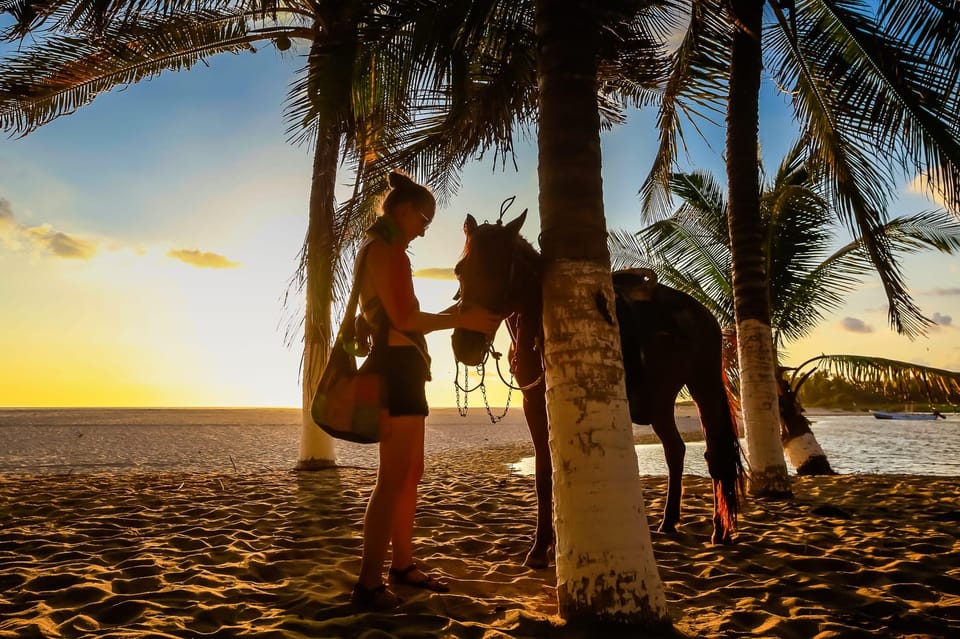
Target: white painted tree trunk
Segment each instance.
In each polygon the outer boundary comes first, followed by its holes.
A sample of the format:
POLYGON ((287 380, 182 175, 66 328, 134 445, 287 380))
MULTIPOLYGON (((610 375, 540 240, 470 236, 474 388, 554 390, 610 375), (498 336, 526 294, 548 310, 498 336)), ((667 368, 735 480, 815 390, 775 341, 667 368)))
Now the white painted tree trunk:
POLYGON ((780 436, 780 423, 777 388, 775 374, 776 366, 771 327, 755 320, 747 320, 738 324, 737 331, 740 368, 741 399, 749 465, 749 491, 757 495, 782 495, 790 493, 790 484, 780 436))
POLYGON ((322 363, 328 359, 317 354, 315 346, 311 345, 310 341, 306 339, 304 349, 302 383, 302 426, 298 459, 296 470, 315 470, 332 466, 336 464, 334 440, 317 426, 312 419, 310 410, 315 390, 323 370, 322 363))
POLYGON ((544 279, 544 314, 547 406, 550 428, 550 446, 554 470, 553 484, 558 598, 562 616, 569 621, 601 619, 619 623, 668 624, 665 593, 654 558, 639 475, 628 408, 610 271, 593 262, 556 260, 544 279))
POLYGON ((826 460, 826 455, 822 448, 812 433, 808 433, 791 439, 783 445, 784 450, 792 466, 800 473, 803 468, 816 460, 822 459, 826 460))

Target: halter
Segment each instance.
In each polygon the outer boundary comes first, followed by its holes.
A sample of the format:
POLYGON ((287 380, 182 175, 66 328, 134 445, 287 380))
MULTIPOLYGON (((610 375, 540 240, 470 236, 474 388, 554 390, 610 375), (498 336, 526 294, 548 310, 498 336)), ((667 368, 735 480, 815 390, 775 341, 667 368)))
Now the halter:
MULTIPOLYGON (((469 368, 464 364, 464 387, 459 384, 460 362, 455 358, 455 377, 454 381, 458 412, 462 416, 466 416, 468 411, 467 398, 469 393, 480 389, 488 415, 492 423, 497 423, 505 417, 509 408, 513 390, 524 392, 542 383, 545 373, 545 364, 543 360, 542 346, 537 339, 536 345, 540 345, 541 357, 541 373, 538 378, 529 384, 518 386, 513 385, 514 375, 513 370, 516 365, 518 355, 515 348, 514 356, 510 369, 510 380, 505 379, 500 367, 500 360, 503 354, 496 351, 493 345, 495 333, 485 341, 483 361, 476 368, 481 380, 473 388, 469 388, 469 368), (486 362, 491 355, 494 359, 498 376, 509 389, 503 413, 498 416, 494 415, 488 402, 484 378, 486 362), (460 402, 460 391, 465 394, 462 408, 460 402)), ((499 306, 504 307, 507 303, 514 284, 518 260, 516 256, 517 248, 515 243, 511 248, 507 280, 499 306)), ((519 323, 516 334, 510 320, 517 316, 519 312, 515 312, 504 318, 513 345, 518 343, 519 323)), ((504 214, 514 202, 516 196, 511 196, 503 201, 496 224, 502 227, 504 214)), ((461 296, 458 290, 457 297, 461 296)))

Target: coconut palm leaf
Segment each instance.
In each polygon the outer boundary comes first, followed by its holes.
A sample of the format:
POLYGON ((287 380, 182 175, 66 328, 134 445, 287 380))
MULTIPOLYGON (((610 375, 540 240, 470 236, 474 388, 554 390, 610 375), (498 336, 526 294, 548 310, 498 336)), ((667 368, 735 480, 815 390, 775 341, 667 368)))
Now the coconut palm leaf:
POLYGON ((930 170, 944 190, 949 207, 960 211, 960 146, 957 142, 957 101, 955 87, 942 81, 950 68, 921 54, 914 44, 891 35, 866 11, 862 2, 810 2, 799 3, 789 17, 773 2, 776 29, 768 49, 769 64, 779 84, 789 89, 798 117, 805 125, 818 160, 823 162, 830 176, 828 196, 844 220, 863 238, 865 248, 876 268, 890 304, 890 320, 895 329, 911 337, 921 334, 929 323, 906 291, 903 278, 879 229, 885 222, 885 210, 895 191, 893 172, 897 166, 930 170), (890 158, 889 163, 878 162, 878 158, 890 158))
MULTIPOLYGON (((845 302, 847 294, 856 290, 873 271, 873 266, 860 239, 850 242, 836 250, 805 276, 810 282, 809 287, 799 286, 795 295, 779 297, 782 303, 772 305, 776 319, 774 323, 779 339, 778 346, 797 340, 805 336, 830 313, 839 310, 845 302)), ((960 251, 960 222, 943 209, 918 212, 913 215, 896 218, 879 229, 895 260, 927 250, 935 250, 950 254, 960 251)))
POLYGON ((250 51, 256 42, 309 35, 302 26, 272 23, 251 25, 251 15, 241 12, 198 11, 190 14, 179 14, 161 19, 143 19, 135 26, 106 25, 100 38, 54 33, 37 39, 36 43, 0 61, 0 128, 24 135, 56 118, 73 112, 107 91, 153 77, 164 71, 187 70, 197 63, 218 53, 250 51))
POLYGON ((726 3, 715 0, 692 0, 689 4, 689 12, 674 5, 673 20, 665 23, 675 31, 679 31, 684 19, 688 18, 679 46, 671 53, 669 71, 663 83, 659 100, 658 128, 660 132, 658 148, 651 168, 640 190, 643 214, 648 220, 661 218, 667 213, 670 201, 670 181, 680 148, 685 148, 683 125, 685 121, 697 128, 699 121, 713 122, 722 119, 727 94, 726 71, 729 65, 730 29, 726 11, 726 3))
POLYGON ((956 403, 960 397, 960 372, 928 367, 901 361, 853 355, 821 355, 803 362, 794 369, 790 381, 792 386, 816 368, 872 391, 891 397, 906 398, 920 394, 926 395, 931 403, 956 403))
MULTIPOLYGON (((842 230, 819 188, 825 176, 818 164, 811 161, 803 138, 788 151, 771 182, 765 186, 761 201, 764 239, 764 255, 775 344, 778 349, 809 334, 826 316, 842 307, 850 293, 858 289, 875 270, 864 241, 858 238, 834 250, 830 248, 842 230)), ((673 216, 632 234, 621 231, 610 233, 610 254, 615 267, 645 266, 656 271, 661 282, 691 294, 715 314, 722 325, 733 325, 733 312, 730 245, 727 230, 727 207, 719 182, 707 174, 675 174, 671 180, 672 193, 681 201, 673 216)), ((960 252, 960 222, 941 208, 891 220, 878 229, 879 241, 887 245, 894 259, 931 249, 947 253, 960 252)))

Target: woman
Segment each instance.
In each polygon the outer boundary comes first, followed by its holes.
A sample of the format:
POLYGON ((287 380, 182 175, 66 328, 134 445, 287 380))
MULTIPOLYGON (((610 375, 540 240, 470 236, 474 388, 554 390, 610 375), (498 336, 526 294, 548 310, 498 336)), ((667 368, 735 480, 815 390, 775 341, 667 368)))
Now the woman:
POLYGON ((455 306, 437 314, 422 312, 414 294, 411 267, 405 250, 412 240, 424 235, 435 214, 435 200, 430 190, 395 171, 388 177, 391 188, 382 205, 382 214, 368 231, 368 240, 361 249, 360 300, 363 316, 373 332, 374 342, 368 362, 385 375, 390 419, 381 431, 379 472, 364 518, 363 547, 360 574, 350 599, 356 604, 383 609, 395 607, 400 600, 383 582, 383 569, 388 547, 392 544, 390 582, 446 593, 447 585, 420 570, 414 560, 412 542, 418 485, 424 468, 424 424, 428 409, 424 386, 430 375, 424 334, 437 330, 463 328, 489 334, 496 331, 500 318, 482 309, 465 310, 455 306))

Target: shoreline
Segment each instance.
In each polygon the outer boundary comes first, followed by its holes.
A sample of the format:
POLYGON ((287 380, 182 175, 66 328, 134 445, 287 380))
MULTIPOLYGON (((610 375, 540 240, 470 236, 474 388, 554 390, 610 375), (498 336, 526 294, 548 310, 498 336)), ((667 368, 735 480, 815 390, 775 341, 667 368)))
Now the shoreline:
MULTIPOLYGON (((501 472, 526 445, 510 444, 429 454, 414 535, 422 563, 451 582, 451 594, 439 595, 408 589, 397 589, 404 602, 395 614, 358 611, 347 601, 359 564, 361 520, 376 472, 371 468, 335 468, 313 472, 50 475, 0 475, 0 637, 71 637, 83 635, 192 637, 202 634, 237 637, 358 637, 376 627, 378 637, 509 638, 585 637, 566 627, 557 615, 554 570, 532 570, 521 565, 535 525, 533 478, 501 472)), ((960 634, 960 478, 892 475, 845 475, 830 477, 791 477, 795 497, 784 502, 747 497, 734 546, 710 546, 712 500, 709 480, 686 475, 683 524, 678 535, 653 534, 654 549, 677 634, 690 637, 946 637, 960 634)), ((655 531, 664 500, 662 476, 643 476, 647 519, 655 531)))

